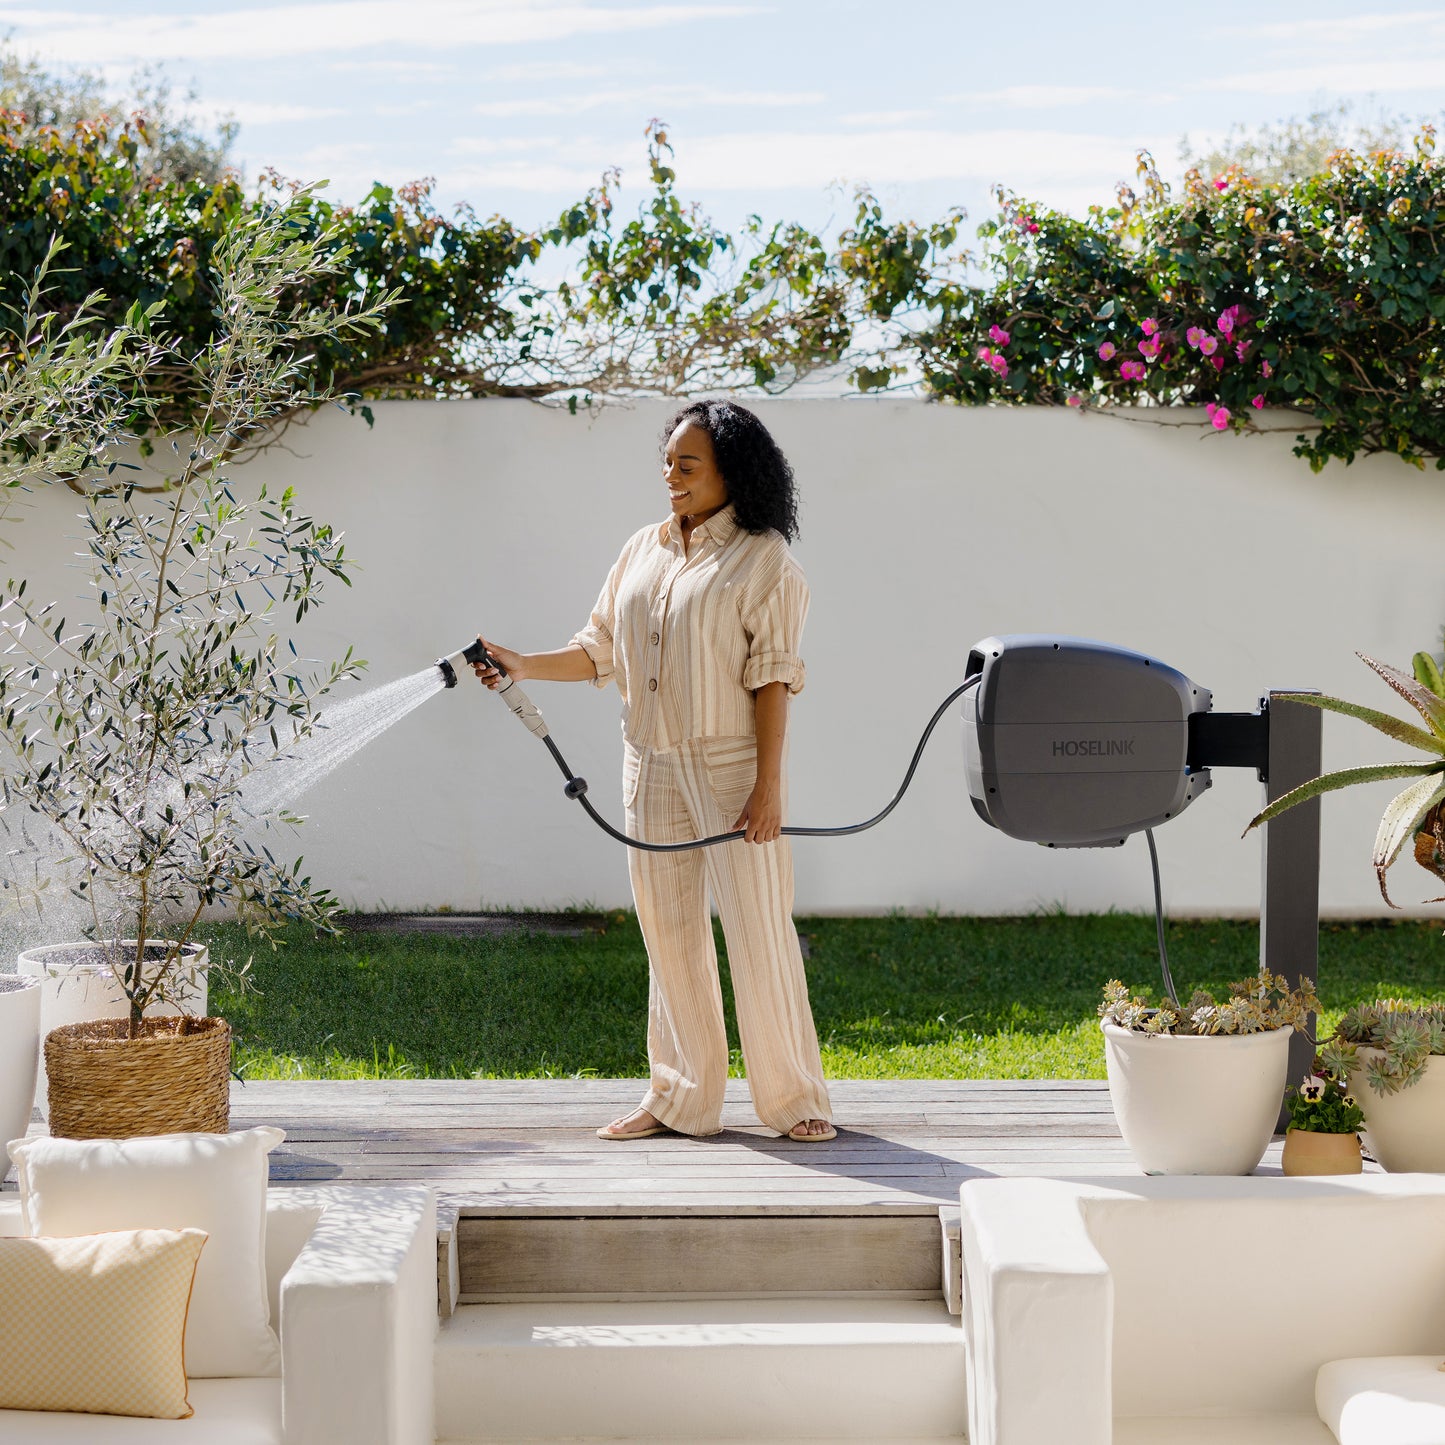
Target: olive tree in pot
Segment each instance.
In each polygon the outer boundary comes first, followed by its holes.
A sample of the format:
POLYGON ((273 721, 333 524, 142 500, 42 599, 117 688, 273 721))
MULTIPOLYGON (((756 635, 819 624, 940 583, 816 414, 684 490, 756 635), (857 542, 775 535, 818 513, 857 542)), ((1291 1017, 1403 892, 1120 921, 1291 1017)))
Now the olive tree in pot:
POLYGON ((0 738, 10 755, 0 786, 0 808, 25 814, 55 841, 38 882, 84 905, 87 941, 76 945, 81 963, 104 970, 123 1003, 124 1017, 63 1025, 44 1039, 52 1134, 87 1137, 227 1128, 231 1039, 224 1019, 160 1014, 165 1005, 185 1007, 204 965, 195 933, 208 908, 226 909, 264 938, 290 918, 326 927, 336 901, 265 846, 262 819, 246 806, 246 779, 311 733, 317 697, 357 668, 350 655, 322 669, 303 669, 290 642, 271 629, 300 623, 328 575, 346 580, 341 537, 301 512, 292 493, 247 500, 225 471, 239 449, 258 446, 278 417, 328 398, 305 380, 308 346, 375 326, 391 295, 354 309, 304 298, 345 293, 347 253, 331 232, 312 226, 303 191, 237 212, 210 257, 216 326, 210 342, 190 356, 154 338, 153 311, 136 317, 146 364, 193 367, 206 401, 184 434, 161 439, 179 469, 157 486, 145 486, 117 462, 84 481, 83 546, 95 599, 87 617, 76 621, 28 595, 23 580, 0 587, 0 738))
MULTIPOLYGON (((1347 1082, 1364 1115, 1365 1145, 1386 1170, 1445 1172, 1445 1065, 1432 1065, 1432 1059, 1445 1053, 1445 1009, 1386 998, 1351 1010, 1319 1051, 1328 1070, 1347 1082)), ((1412 660, 1412 676, 1360 652, 1361 659, 1418 712, 1424 726, 1329 695, 1288 695, 1295 701, 1353 717, 1421 753, 1423 757, 1337 771, 1311 779, 1273 803, 1250 822, 1251 829, 1307 799, 1346 787, 1380 780, 1413 779, 1387 805, 1379 823, 1372 858, 1382 898, 1396 908, 1387 888, 1387 872, 1408 846, 1417 863, 1437 879, 1445 879, 1445 677, 1432 654, 1419 651, 1412 660)))

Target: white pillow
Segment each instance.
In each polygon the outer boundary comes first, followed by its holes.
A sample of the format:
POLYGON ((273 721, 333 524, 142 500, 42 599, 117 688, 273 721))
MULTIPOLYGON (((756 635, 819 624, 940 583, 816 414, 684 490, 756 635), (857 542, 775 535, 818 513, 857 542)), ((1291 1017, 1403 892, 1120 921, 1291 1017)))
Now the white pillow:
POLYGON ((280 1372, 279 1340, 270 1325, 265 1269, 266 1192, 270 1153, 285 1137, 280 1128, 262 1127, 231 1134, 187 1133, 114 1140, 73 1140, 43 1137, 14 1143, 9 1150, 17 1170, 26 1233, 32 1236, 69 1236, 132 1229, 202 1229, 210 1237, 197 1268, 185 1337, 186 1373, 194 1378, 277 1376, 280 1372))

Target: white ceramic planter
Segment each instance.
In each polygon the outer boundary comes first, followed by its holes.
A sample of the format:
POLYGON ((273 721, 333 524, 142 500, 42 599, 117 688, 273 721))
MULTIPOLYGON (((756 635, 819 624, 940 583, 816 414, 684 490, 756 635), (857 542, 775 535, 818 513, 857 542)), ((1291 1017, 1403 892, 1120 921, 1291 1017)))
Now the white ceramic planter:
POLYGON ((1249 1174, 1258 1164, 1275 1130, 1286 1084, 1290 1027, 1247 1035, 1191 1036, 1148 1035, 1103 1023, 1110 1095, 1123 1138, 1142 1170, 1148 1174, 1249 1174))
POLYGON ((4 1177, 10 1165, 6 1143, 24 1137, 30 1124, 35 1091, 40 1039, 41 985, 36 979, 10 974, 0 974, 0 1178, 4 1177))
MULTIPOLYGON (((35 1104, 48 1119, 47 1086, 42 1042, 51 1030, 66 1024, 109 1018, 127 1017, 129 1004, 108 966, 73 961, 77 954, 93 953, 94 945, 87 942, 42 946, 19 954, 17 973, 37 979, 41 985, 39 1035, 42 1045, 34 1096, 35 1104)), ((208 1004, 207 968, 209 951, 200 944, 186 946, 194 959, 196 987, 184 989, 184 1008, 158 1005, 147 1012, 153 1015, 185 1013, 204 1017, 208 1004)), ((121 946, 135 946, 129 940, 121 946)))
MULTIPOLYGON (((1350 1089, 1365 1115, 1364 1146, 1387 1172, 1445 1172, 1445 1058, 1430 1056, 1418 1081, 1394 1094, 1380 1096, 1367 1085, 1362 1070, 1351 1070, 1350 1089)), ((1362 1060, 1382 1051, 1361 1047, 1358 1052, 1362 1060)))

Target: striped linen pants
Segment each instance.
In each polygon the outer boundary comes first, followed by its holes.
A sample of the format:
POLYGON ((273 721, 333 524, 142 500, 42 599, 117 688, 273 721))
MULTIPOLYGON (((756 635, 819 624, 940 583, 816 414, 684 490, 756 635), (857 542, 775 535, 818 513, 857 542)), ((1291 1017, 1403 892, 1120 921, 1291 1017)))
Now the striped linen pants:
MULTIPOLYGON (((715 899, 724 930, 749 1089, 759 1119, 784 1134, 802 1120, 832 1118, 798 939, 791 915, 795 886, 789 840, 782 838, 764 845, 737 841, 672 854, 629 850, 631 884, 650 965, 648 1043, 652 1085, 641 1105, 669 1127, 692 1136, 719 1132, 729 1056, 708 894, 715 899)), ((625 746, 623 790, 628 832, 646 842, 674 842, 730 831, 757 777, 755 737, 695 738, 666 751, 625 746)))

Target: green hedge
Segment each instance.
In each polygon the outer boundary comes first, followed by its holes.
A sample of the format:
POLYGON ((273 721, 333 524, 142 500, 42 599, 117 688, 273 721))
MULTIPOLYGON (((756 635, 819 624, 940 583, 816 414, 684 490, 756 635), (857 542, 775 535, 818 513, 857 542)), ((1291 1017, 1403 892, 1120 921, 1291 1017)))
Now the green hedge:
MULTIPOLYGON (((354 407, 373 397, 515 396, 676 394, 729 387, 781 390, 819 367, 840 367, 862 391, 918 382, 927 396, 969 404, 1200 406, 1218 430, 1248 430, 1263 407, 1294 409, 1303 423, 1295 450, 1315 467, 1377 451, 1445 469, 1445 417, 1441 404, 1445 174, 1426 126, 1412 154, 1336 152, 1326 170, 1282 189, 1259 184, 1236 167, 1210 178, 1192 171, 1176 196, 1141 155, 1142 198, 1122 187, 1118 204, 1078 219, 1002 192, 977 258, 956 250, 962 212, 925 224, 887 218, 873 196, 860 191, 853 220, 831 244, 798 224, 753 218, 738 236, 720 231, 676 194, 666 128, 655 122, 649 133, 650 195, 632 220, 614 218, 615 172, 545 229, 527 233, 501 218, 436 212, 426 182, 394 189, 380 184, 355 208, 307 195, 305 224, 354 256, 343 279, 323 278, 297 305, 397 298, 376 334, 323 346, 305 361, 316 390, 346 393, 354 407)), ((0 109, 0 304, 14 313, 56 233, 68 246, 49 300, 63 319, 99 288, 95 327, 117 324, 134 304, 165 303, 153 325, 199 349, 215 331, 209 257, 229 218, 267 204, 289 183, 270 173, 249 197, 235 179, 179 182, 146 173, 144 119, 33 133, 0 109)), ((186 424, 197 404, 185 377, 147 373, 138 422, 162 429, 186 424)))
POLYGON ((1419 467, 1429 458, 1445 470, 1445 411, 1442 407, 1441 324, 1445 317, 1445 167, 1433 156, 1434 132, 1426 126, 1413 154, 1336 152, 1326 171, 1276 191, 1233 169, 1208 179, 1192 171, 1178 197, 1163 184, 1146 154, 1139 159, 1145 195, 1122 191, 1119 206, 1078 219, 1002 194, 1000 218, 984 226, 991 285, 939 287, 934 322, 919 339, 920 364, 930 393, 972 404, 995 402, 1101 407, 1124 403, 1204 406, 1215 429, 1244 430, 1263 406, 1293 408, 1313 420, 1294 448, 1317 470, 1332 456, 1348 462, 1361 453, 1390 452, 1419 467))

